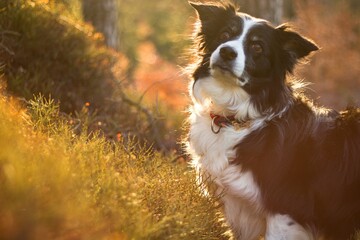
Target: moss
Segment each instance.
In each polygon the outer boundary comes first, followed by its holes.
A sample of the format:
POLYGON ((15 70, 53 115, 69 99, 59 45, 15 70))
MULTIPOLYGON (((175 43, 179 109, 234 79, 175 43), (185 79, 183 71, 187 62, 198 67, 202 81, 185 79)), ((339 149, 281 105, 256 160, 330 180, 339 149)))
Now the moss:
POLYGON ((46 95, 51 93, 53 97, 62 101, 61 109, 66 112, 72 112, 80 109, 88 101, 98 108, 104 104, 106 97, 110 96, 119 82, 115 79, 122 77, 112 72, 112 67, 123 62, 126 67, 126 58, 104 47, 102 36, 94 31, 90 26, 56 13, 56 8, 52 9, 43 4, 35 4, 30 1, 21 0, 11 1, 4 0, 1 5, 2 12, 0 20, 2 30, 12 34, 3 35, 4 44, 10 52, 5 51, 3 61, 6 65, 5 73, 9 76, 8 81, 8 88, 11 92, 29 99, 35 94, 40 92, 46 95))

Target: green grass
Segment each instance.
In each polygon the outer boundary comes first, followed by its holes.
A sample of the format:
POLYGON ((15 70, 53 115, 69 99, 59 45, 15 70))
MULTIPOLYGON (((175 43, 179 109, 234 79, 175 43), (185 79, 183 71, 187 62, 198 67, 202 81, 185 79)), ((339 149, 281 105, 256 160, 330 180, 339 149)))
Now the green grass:
POLYGON ((90 137, 85 134, 75 135, 65 119, 59 116, 58 107, 53 101, 38 97, 32 101, 27 111, 19 107, 17 103, 4 97, 0 98, 0 239, 227 239, 226 233, 227 229, 221 220, 215 199, 204 197, 195 181, 195 173, 185 165, 174 163, 157 153, 139 146, 134 142, 110 142, 95 134, 90 137))

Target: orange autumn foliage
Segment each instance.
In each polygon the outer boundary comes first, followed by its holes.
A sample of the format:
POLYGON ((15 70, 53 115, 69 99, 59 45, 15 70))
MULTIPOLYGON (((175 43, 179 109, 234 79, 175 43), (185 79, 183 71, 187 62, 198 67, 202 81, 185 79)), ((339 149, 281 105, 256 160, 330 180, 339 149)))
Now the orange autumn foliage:
POLYGON ((314 83, 308 87, 312 90, 308 92, 319 104, 338 109, 342 109, 349 105, 360 105, 360 26, 360 17, 351 12, 349 6, 343 3, 336 7, 332 7, 313 1, 297 1, 297 18, 294 24, 304 35, 309 37, 315 41, 321 48, 311 59, 311 63, 300 68, 299 74, 305 81, 314 83))
POLYGON ((151 42, 143 42, 138 48, 139 64, 135 72, 134 77, 137 90, 141 93, 145 94, 145 98, 152 103, 161 102, 175 110, 183 110, 188 103, 187 89, 188 79, 180 67, 163 59, 157 52, 154 46, 151 42))

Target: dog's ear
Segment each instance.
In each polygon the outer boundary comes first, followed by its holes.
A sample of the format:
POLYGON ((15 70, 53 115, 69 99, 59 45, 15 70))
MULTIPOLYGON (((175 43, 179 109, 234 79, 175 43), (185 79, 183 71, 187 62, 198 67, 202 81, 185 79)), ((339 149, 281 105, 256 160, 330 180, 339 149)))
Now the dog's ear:
POLYGON ((206 22, 218 17, 223 14, 226 13, 233 12, 234 15, 235 13, 235 8, 231 5, 224 6, 220 6, 208 4, 203 4, 199 3, 189 2, 190 5, 197 11, 198 15, 199 18, 201 22, 206 22))
POLYGON ((311 52, 319 50, 319 48, 313 41, 302 36, 298 33, 290 29, 292 28, 287 24, 284 24, 279 26, 276 29, 278 33, 280 40, 281 45, 283 49, 289 53, 291 57, 295 58, 297 60, 305 57, 309 55, 311 52))

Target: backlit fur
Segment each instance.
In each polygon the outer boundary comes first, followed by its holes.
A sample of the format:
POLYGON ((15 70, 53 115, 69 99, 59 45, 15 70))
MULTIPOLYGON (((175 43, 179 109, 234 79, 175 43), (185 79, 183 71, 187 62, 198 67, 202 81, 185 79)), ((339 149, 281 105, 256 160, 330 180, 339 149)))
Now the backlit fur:
POLYGON ((193 163, 203 180, 212 180, 224 206, 224 213, 236 239, 252 240, 264 235, 266 240, 297 239, 348 239, 360 226, 360 110, 355 108, 339 113, 335 111, 316 107, 299 93, 299 89, 287 77, 293 70, 296 64, 318 48, 315 43, 296 32, 287 25, 275 27, 263 19, 258 19, 237 11, 232 5, 191 4, 198 12, 199 21, 195 41, 198 60, 193 71, 193 80, 190 85, 190 93, 192 100, 188 149, 193 159, 193 163), (210 113, 225 116, 233 116, 240 121, 247 121, 247 126, 239 129, 232 126, 223 127, 217 135, 212 130, 210 113))

